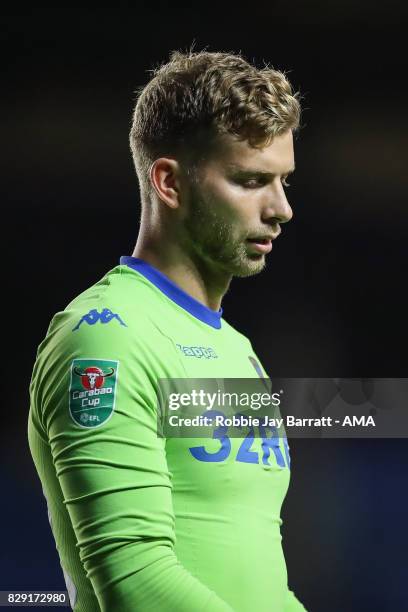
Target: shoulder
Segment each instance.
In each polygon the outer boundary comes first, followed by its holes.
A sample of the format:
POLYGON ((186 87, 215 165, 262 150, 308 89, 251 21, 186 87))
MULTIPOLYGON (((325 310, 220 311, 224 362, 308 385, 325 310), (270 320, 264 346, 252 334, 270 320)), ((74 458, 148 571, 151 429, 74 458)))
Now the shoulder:
POLYGON ((154 328, 149 315, 149 288, 141 275, 132 272, 128 273, 125 266, 117 266, 108 272, 96 283, 74 298, 63 311, 57 312, 53 317, 48 328, 47 337, 56 334, 74 339, 98 335, 97 330, 102 330, 109 338, 117 336, 124 339, 129 336, 142 337, 149 333, 154 333, 154 328))
POLYGON ((231 344, 239 348, 244 348, 248 351, 248 355, 250 362, 258 375, 263 378, 268 376, 265 369, 262 364, 260 359, 256 352, 252 343, 249 338, 242 333, 237 330, 223 319, 223 326, 225 329, 225 333, 229 335, 228 341, 231 346, 231 344))
POLYGON ((232 342, 243 345, 246 345, 252 349, 252 344, 248 337, 234 327, 223 318, 222 321, 223 332, 230 342, 232 342))
POLYGON ((72 300, 64 310, 56 313, 52 319, 46 336, 39 346, 30 385, 33 406, 44 412, 66 395, 66 391, 75 375, 96 376, 119 372, 122 379, 122 388, 132 389, 133 396, 140 387, 145 395, 153 393, 152 382, 162 375, 163 365, 168 359, 170 349, 149 316, 149 308, 144 297, 145 289, 137 277, 130 280, 117 267, 107 273, 102 279, 72 300))
POLYGON ((118 266, 109 272, 99 281, 72 300, 63 311, 57 312, 52 318, 46 336, 38 348, 36 365, 42 364, 44 372, 57 369, 75 358, 96 356, 130 360, 134 363, 151 363, 155 356, 155 347, 159 345, 163 353, 163 339, 151 317, 150 296, 149 288, 139 274, 127 274, 123 266, 118 266))

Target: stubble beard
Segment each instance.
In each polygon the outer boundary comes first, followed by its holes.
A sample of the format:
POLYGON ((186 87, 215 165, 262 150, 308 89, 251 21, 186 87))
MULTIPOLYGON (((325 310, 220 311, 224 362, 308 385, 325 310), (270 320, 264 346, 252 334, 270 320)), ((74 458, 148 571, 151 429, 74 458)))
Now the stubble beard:
POLYGON ((251 254, 247 252, 246 235, 238 235, 232 226, 218 217, 213 208, 200 198, 199 194, 195 193, 194 201, 185 220, 185 227, 187 231, 189 244, 194 253, 208 265, 232 276, 243 278, 257 274, 263 270, 266 264, 264 254, 251 254))

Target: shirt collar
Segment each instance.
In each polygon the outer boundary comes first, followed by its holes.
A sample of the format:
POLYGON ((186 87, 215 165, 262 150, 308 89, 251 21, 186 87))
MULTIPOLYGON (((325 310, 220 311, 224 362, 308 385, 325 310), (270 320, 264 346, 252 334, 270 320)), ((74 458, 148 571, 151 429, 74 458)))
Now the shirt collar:
POLYGON ((140 273, 152 283, 163 293, 179 306, 201 321, 217 329, 221 329, 221 320, 223 309, 221 308, 217 311, 212 310, 195 299, 183 290, 165 275, 157 269, 141 259, 130 256, 122 256, 120 259, 120 265, 126 265, 140 273))

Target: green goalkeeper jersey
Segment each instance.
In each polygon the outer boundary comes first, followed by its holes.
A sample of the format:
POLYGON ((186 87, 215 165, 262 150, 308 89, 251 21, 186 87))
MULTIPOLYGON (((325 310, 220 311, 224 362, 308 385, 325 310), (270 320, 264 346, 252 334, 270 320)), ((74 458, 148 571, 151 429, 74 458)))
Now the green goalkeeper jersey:
POLYGON ((77 612, 172 612, 298 612, 305 610, 288 588, 286 567, 281 542, 281 507, 289 485, 290 469, 289 449, 285 438, 279 438, 267 456, 260 438, 208 438, 164 438, 157 434, 157 380, 165 378, 251 378, 265 375, 248 339, 231 327, 221 315, 193 299, 159 271, 140 259, 122 256, 119 264, 52 318, 46 337, 39 346, 30 388, 29 445, 47 501, 49 517, 73 609, 77 612))

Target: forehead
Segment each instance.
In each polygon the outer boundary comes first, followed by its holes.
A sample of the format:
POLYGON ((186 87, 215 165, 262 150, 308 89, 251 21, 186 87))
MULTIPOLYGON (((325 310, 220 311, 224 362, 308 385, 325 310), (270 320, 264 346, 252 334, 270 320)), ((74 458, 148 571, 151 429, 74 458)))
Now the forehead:
POLYGON ((213 150, 211 157, 213 161, 227 169, 231 169, 244 170, 248 168, 254 169, 261 172, 268 172, 278 174, 284 174, 293 169, 295 164, 294 157, 293 138, 292 131, 290 130, 281 135, 275 136, 270 144, 261 148, 259 147, 253 147, 246 141, 241 141, 229 134, 220 136, 213 150))

